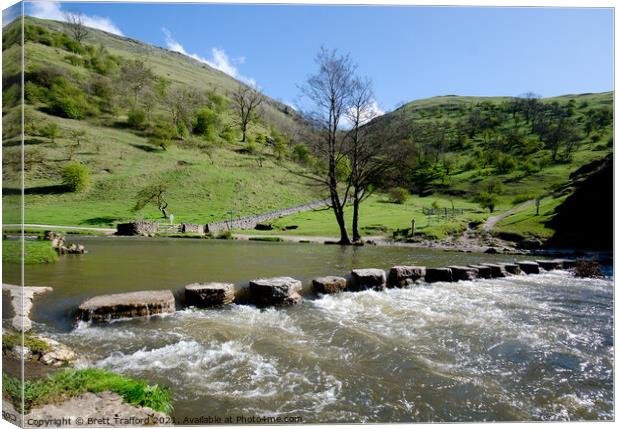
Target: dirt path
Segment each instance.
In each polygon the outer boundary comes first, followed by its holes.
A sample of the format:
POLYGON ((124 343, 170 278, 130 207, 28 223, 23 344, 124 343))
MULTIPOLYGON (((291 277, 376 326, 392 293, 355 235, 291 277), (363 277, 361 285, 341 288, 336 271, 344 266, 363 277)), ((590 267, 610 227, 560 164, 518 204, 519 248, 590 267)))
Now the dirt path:
MULTIPOLYGON (((110 228, 85 227, 58 225, 34 224, 23 224, 24 228, 45 228, 54 229, 91 231, 102 232, 108 234, 114 234, 116 231, 116 229, 110 228)), ((21 227, 21 224, 4 224, 3 227, 21 227)))
POLYGON ((535 199, 529 200, 511 209, 494 216, 488 218, 483 226, 483 230, 487 232, 491 231, 498 222, 511 215, 535 203, 535 199))

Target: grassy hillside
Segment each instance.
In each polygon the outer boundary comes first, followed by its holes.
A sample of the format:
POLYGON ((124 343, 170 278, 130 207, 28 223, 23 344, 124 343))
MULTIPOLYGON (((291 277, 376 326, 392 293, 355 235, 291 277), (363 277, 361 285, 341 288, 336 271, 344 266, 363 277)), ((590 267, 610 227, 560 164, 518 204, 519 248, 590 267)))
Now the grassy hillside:
MULTIPOLYGON (((240 83, 219 71, 185 56, 93 29, 81 47, 65 34, 65 24, 27 17, 26 22, 26 74, 25 223, 107 226, 125 220, 138 218, 157 219, 162 217, 157 207, 152 204, 137 212, 132 211, 138 191, 154 184, 165 184, 167 211, 175 215, 175 221, 201 223, 263 212, 307 202, 322 197, 289 170, 293 165, 289 155, 294 135, 305 126, 293 110, 270 98, 263 103, 260 114, 250 123, 248 142, 242 144, 234 113, 229 104, 228 93, 240 83), (170 124, 171 114, 165 100, 154 95, 161 80, 165 81, 169 92, 177 89, 201 94, 201 100, 195 104, 178 130, 170 124), (135 104, 122 83, 121 68, 137 58, 141 59, 155 76, 149 90, 141 92, 135 104), (86 166, 90 173, 90 184, 84 192, 71 192, 63 182, 62 173, 65 165, 76 162, 86 166), (192 128, 200 111, 212 127, 201 135, 183 128, 192 128), (153 118, 133 127, 129 116, 136 110, 146 112, 153 118), (152 137, 162 129, 174 135, 152 137), (171 140, 164 146, 158 143, 163 139, 171 140)), ((5 89, 3 146, 4 162, 4 223, 18 222, 19 123, 17 63, 9 60, 18 58, 17 27, 12 25, 3 28, 5 89)))

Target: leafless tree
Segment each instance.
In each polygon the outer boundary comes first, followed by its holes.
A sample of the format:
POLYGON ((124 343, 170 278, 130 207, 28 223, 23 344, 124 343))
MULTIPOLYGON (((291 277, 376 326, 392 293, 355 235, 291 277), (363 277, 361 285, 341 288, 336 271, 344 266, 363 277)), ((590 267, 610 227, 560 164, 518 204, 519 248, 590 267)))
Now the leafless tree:
POLYGON ((360 241, 359 221, 360 203, 371 194, 372 190, 371 184, 376 176, 385 167, 385 159, 380 156, 380 149, 378 141, 369 134, 369 128, 364 126, 377 115, 372 90, 372 82, 368 79, 355 79, 352 84, 351 104, 345 115, 352 128, 347 135, 349 160, 351 172, 351 178, 353 205, 352 234, 353 242, 360 241))
POLYGON ((76 41, 80 43, 87 37, 89 33, 89 29, 85 26, 84 21, 84 17, 81 13, 67 12, 63 15, 65 16, 65 20, 68 24, 72 34, 76 41))
POLYGON ((201 97, 197 91, 188 88, 174 87, 165 92, 164 101, 165 105, 171 116, 175 126, 178 126, 181 122, 184 123, 189 127, 190 123, 190 115, 193 110, 200 105, 201 97))
POLYGON ((308 176, 329 190, 331 206, 340 230, 340 244, 351 244, 344 217, 344 209, 349 197, 351 189, 351 173, 344 177, 339 170, 348 161, 346 144, 344 134, 339 128, 343 115, 349 110, 353 91, 354 75, 356 67, 348 55, 339 55, 336 50, 330 51, 322 47, 315 60, 319 69, 317 73, 309 77, 307 81, 301 87, 302 94, 312 103, 314 110, 306 114, 316 130, 316 138, 312 145, 317 157, 326 167, 326 171, 308 176))
POLYGON ((259 107, 264 102, 264 96, 255 86, 251 85, 239 84, 236 88, 230 95, 232 99, 234 111, 236 112, 242 132, 242 142, 246 142, 247 128, 249 123, 259 107))
POLYGON ((137 58, 139 59, 129 60, 124 62, 121 67, 121 78, 125 84, 134 95, 134 104, 137 103, 138 96, 144 88, 152 84, 155 78, 155 74, 153 72, 148 66, 144 60, 137 58))

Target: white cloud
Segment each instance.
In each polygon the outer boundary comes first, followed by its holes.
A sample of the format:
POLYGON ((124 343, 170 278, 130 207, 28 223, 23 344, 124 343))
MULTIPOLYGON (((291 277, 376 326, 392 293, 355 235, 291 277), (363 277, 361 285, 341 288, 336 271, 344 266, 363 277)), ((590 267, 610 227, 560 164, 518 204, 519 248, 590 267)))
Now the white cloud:
MULTIPOLYGON (((376 100, 372 100, 367 110, 363 116, 360 120, 361 124, 364 124, 379 116, 383 115, 385 112, 381 109, 376 100)), ((350 114, 354 112, 351 108, 347 114, 343 115, 341 122, 341 128, 347 129, 352 127, 353 123, 350 118, 350 114)))
MULTIPOLYGON (((29 4, 31 6, 29 14, 34 17, 62 21, 66 21, 65 13, 70 10, 63 10, 59 2, 34 2, 29 4)), ((84 24, 88 27, 99 29, 117 35, 123 36, 122 32, 109 18, 92 15, 82 15, 84 24)))
MULTIPOLYGON (((206 58, 194 53, 187 52, 183 46, 173 38, 169 30, 165 28, 162 28, 165 38, 165 42, 168 49, 172 51, 177 52, 192 58, 198 61, 206 64, 225 73, 234 78, 251 85, 256 85, 255 79, 241 75, 231 60, 223 49, 215 48, 211 48, 211 58, 206 58)), ((233 61, 235 61, 241 64, 245 63, 245 57, 239 57, 233 61)))

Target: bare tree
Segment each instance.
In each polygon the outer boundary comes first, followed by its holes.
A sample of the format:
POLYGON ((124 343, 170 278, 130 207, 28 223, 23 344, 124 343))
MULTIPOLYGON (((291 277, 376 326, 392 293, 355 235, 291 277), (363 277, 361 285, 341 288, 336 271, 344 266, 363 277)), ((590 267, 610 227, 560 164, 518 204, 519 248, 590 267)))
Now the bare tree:
POLYGON ((124 62, 121 67, 121 78, 123 79, 123 83, 130 89, 134 96, 134 104, 137 103, 138 96, 143 89, 152 84, 155 78, 155 74, 153 72, 148 66, 144 60, 137 58, 139 59, 129 60, 124 62))
POLYGON ((194 90, 180 87, 174 87, 166 91, 164 99, 164 103, 172 118, 172 121, 177 128, 181 122, 187 126, 190 127, 191 123, 190 118, 191 112, 200 105, 202 96, 194 90))
POLYGON ((339 129, 341 120, 350 107, 353 90, 354 75, 356 67, 348 55, 341 56, 335 50, 331 51, 321 48, 315 60, 319 70, 315 75, 310 76, 301 89, 303 95, 312 103, 314 110, 306 115, 314 125, 317 132, 317 137, 313 143, 313 148, 318 158, 326 167, 326 171, 308 176, 329 190, 331 206, 340 230, 340 244, 351 244, 344 217, 344 209, 348 199, 351 188, 351 173, 345 179, 339 170, 347 160, 347 155, 343 133, 339 129))
POLYGON ((247 127, 252 118, 252 115, 256 113, 257 110, 264 100, 264 96, 255 86, 240 84, 230 95, 233 102, 233 107, 238 116, 239 121, 242 132, 242 142, 246 142, 247 127))
POLYGON ((84 15, 79 13, 69 12, 64 13, 65 19, 68 24, 72 34, 76 41, 80 43, 87 37, 89 33, 89 29, 85 26, 84 21, 84 15))
POLYGON ((378 142, 369 135, 369 128, 364 126, 377 115, 372 89, 372 82, 368 79, 355 79, 352 84, 351 105, 345 115, 352 127, 347 136, 349 146, 348 150, 351 173, 350 181, 352 186, 353 207, 352 234, 353 243, 362 240, 359 228, 360 203, 372 193, 371 182, 384 167, 384 162, 379 155, 380 150, 378 142))

